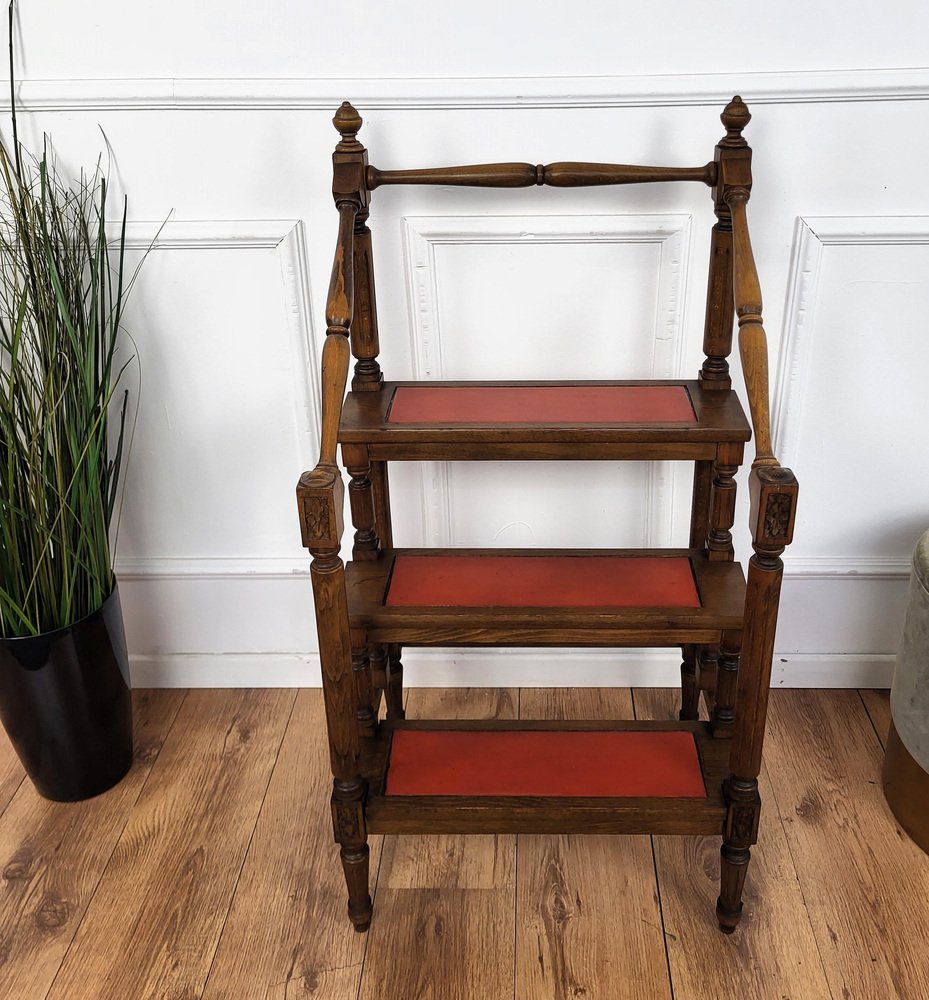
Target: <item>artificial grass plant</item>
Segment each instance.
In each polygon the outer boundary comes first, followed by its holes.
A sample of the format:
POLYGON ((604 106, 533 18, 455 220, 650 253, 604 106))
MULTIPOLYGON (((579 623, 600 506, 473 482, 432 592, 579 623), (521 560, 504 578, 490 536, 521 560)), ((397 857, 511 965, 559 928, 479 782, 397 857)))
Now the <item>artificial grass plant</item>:
POLYGON ((47 136, 40 157, 29 154, 19 142, 13 97, 12 10, 10 3, 12 148, 0 143, 0 638, 27 636, 67 626, 98 609, 114 585, 110 541, 124 452, 128 391, 113 400, 126 365, 117 365, 117 347, 123 310, 132 279, 125 281, 126 203, 124 198, 118 236, 108 240, 107 180, 99 162, 91 174, 81 171, 76 181, 63 180, 47 136), (109 434, 108 417, 113 402, 119 402, 118 425, 109 434))

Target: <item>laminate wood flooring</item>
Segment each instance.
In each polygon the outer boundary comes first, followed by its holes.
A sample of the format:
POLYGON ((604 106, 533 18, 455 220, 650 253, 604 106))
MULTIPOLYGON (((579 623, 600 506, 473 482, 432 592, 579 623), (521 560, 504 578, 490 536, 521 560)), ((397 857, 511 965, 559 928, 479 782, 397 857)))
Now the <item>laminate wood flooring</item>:
MULTIPOLYGON (((731 938, 717 933, 713 912, 718 880, 718 838, 568 836, 384 837, 371 839, 372 927, 364 936, 353 932, 346 917, 343 881, 328 815, 329 776, 321 692, 310 690, 135 691, 136 759, 120 786, 83 804, 54 804, 38 798, 0 732, 0 996, 7 1000, 539 1000, 923 1000, 929 996, 929 859, 903 835, 882 798, 879 770, 889 717, 886 692, 779 690, 772 693, 762 786, 761 836, 748 873, 744 922, 731 938)), ((619 689, 464 689, 408 691, 408 717, 487 718, 664 718, 676 716, 675 692, 619 689)))

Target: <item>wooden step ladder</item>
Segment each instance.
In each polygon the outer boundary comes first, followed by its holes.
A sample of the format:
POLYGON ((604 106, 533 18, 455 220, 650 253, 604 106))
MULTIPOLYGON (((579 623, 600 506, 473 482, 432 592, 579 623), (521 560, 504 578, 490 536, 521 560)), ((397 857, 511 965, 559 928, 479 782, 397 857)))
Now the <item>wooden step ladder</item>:
POLYGON ((332 119, 341 137, 332 159, 339 234, 328 297, 322 368, 322 428, 319 464, 296 487, 303 542, 313 555, 312 573, 333 776, 332 815, 348 887, 348 913, 356 930, 366 930, 371 920, 367 837, 369 833, 542 833, 720 834, 723 868, 717 913, 720 929, 731 933, 740 918, 742 889, 760 814, 758 784, 784 549, 792 539, 798 484, 773 456, 769 425, 767 351, 760 290, 745 217, 751 186, 751 151, 741 133, 751 115, 737 96, 720 116, 727 130, 710 164, 690 169, 591 163, 503 164, 387 171, 371 167, 357 134, 363 120, 347 101, 332 119), (369 211, 372 190, 388 184, 434 184, 497 187, 608 185, 668 181, 693 181, 710 186, 717 220, 712 232, 702 371, 696 381, 508 382, 386 382, 380 370, 369 211), (597 550, 395 549, 392 542, 387 462, 489 460, 675 460, 695 463, 690 541, 687 549, 597 550), (683 653, 681 718, 665 722, 407 721, 403 712, 401 652, 404 646, 679 646, 683 653), (749 478, 753 548, 746 579, 734 556, 735 476, 753 428, 756 452, 749 478), (752 427, 731 387, 728 360, 736 317, 752 427), (347 568, 340 559, 345 488, 336 458, 339 444, 348 474, 354 544, 347 568), (350 393, 345 394, 351 355, 356 359, 350 393), (701 693, 710 721, 697 721, 701 693))

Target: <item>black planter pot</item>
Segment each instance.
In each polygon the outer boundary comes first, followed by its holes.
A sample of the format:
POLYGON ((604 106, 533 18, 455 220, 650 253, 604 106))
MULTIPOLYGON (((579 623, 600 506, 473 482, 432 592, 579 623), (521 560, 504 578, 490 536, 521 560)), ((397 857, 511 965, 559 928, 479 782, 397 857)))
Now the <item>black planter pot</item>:
POLYGON ((40 795, 55 801, 75 801, 91 797, 115 785, 127 773, 132 761, 132 717, 128 673, 128 660, 119 595, 116 586, 97 611, 70 626, 33 637, 0 640, 0 719, 27 773, 40 795))

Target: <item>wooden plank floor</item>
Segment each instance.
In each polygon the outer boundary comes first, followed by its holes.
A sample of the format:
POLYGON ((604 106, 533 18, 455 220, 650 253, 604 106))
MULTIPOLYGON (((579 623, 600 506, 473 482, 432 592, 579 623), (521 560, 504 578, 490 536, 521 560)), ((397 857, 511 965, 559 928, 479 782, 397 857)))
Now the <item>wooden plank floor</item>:
MULTIPOLYGON (((52 804, 37 797, 0 732, 0 996, 8 1000, 220 1000, 549 1000, 769 1000, 925 1000, 929 991, 929 859, 902 834, 882 798, 879 767, 890 714, 886 692, 780 690, 773 692, 765 759, 761 837, 749 869, 744 922, 731 939, 716 932, 713 914, 718 874, 717 838, 540 836, 371 838, 375 917, 368 935, 354 934, 347 921, 341 873, 327 815, 329 776, 320 691, 135 691, 137 750, 133 771, 115 790, 82 804, 52 804)), ((674 717, 675 693, 658 690, 506 690, 410 691, 407 701, 409 717, 545 718, 674 717)))

